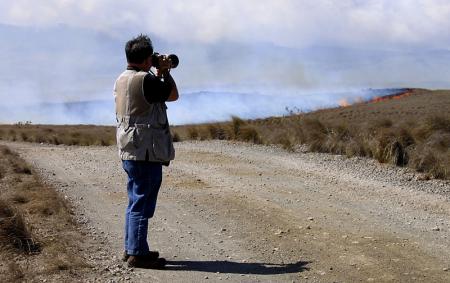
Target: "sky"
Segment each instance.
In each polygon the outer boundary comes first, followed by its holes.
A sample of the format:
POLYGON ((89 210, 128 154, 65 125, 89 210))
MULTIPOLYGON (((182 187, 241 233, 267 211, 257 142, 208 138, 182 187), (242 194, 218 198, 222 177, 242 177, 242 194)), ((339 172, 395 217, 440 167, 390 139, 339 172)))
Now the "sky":
MULTIPOLYGON (((155 49, 161 53, 176 53, 180 58, 180 66, 172 72, 186 102, 180 101, 180 105, 192 105, 187 100, 202 95, 200 108, 222 110, 215 105, 220 93, 245 94, 256 95, 279 104, 272 114, 280 114, 286 106, 302 108, 302 99, 314 93, 327 94, 317 98, 317 107, 322 106, 324 96, 329 104, 338 101, 346 90, 353 94, 356 89, 409 87, 450 88, 450 0, 381 0, 377 1, 343 0, 339 1, 323 0, 229 0, 155 1, 143 0, 121 1, 93 0, 20 0, 10 1, 0 0, 0 87, 0 97, 8 111, 16 113, 14 119, 26 119, 27 111, 22 107, 48 103, 111 100, 111 90, 115 79, 126 65, 123 47, 127 40, 140 33, 148 34, 152 38, 155 49), (208 91, 215 94, 210 102, 202 96, 208 91), (339 93, 335 98, 329 93, 339 93)), ((192 122, 192 118, 180 113, 190 113, 178 106, 177 123, 192 122)), ((248 103, 248 98, 241 102, 238 95, 232 95, 232 104, 248 103)), ((53 121, 54 117, 43 119, 34 116, 35 121, 53 121)), ((0 114, 0 122, 9 120, 4 114, 0 114)), ((225 115, 234 114, 227 108, 225 115)))

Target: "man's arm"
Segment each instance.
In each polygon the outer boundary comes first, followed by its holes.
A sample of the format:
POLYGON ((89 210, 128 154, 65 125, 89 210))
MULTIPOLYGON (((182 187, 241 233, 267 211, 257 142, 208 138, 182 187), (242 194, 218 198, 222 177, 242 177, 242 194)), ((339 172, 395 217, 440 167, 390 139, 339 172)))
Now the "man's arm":
POLYGON ((173 78, 170 74, 170 69, 171 63, 170 59, 164 57, 159 63, 160 67, 157 71, 157 76, 161 77, 165 80, 163 81, 167 83, 171 86, 171 91, 167 101, 176 101, 179 97, 179 95, 177 87, 175 82, 173 78))
POLYGON ((163 77, 164 81, 170 84, 172 88, 169 96, 167 99, 167 101, 174 101, 178 100, 179 96, 178 90, 175 82, 172 76, 170 75, 169 71, 166 71, 163 75, 163 77))
POLYGON ((145 76, 144 81, 144 94, 145 98, 148 103, 155 103, 171 101, 176 101, 179 97, 178 89, 174 80, 168 71, 169 70, 165 70, 164 74, 159 70, 157 70, 157 75, 149 74, 145 76))

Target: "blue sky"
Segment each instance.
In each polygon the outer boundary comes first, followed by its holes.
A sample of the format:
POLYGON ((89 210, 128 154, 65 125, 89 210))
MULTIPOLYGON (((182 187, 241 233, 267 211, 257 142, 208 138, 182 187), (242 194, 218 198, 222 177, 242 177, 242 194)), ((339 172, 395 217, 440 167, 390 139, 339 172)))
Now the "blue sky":
POLYGON ((140 33, 148 33, 153 40, 156 50, 165 53, 174 52, 180 56, 180 67, 173 72, 182 94, 208 91, 258 94, 275 97, 282 95, 298 97, 315 92, 329 92, 369 88, 406 87, 450 88, 450 1, 434 0, 361 1, 355 0, 332 1, 328 0, 272 0, 222 1, 192 0, 152 1, 144 0, 122 1, 92 0, 24 0, 6 1, 0 0, 0 97, 10 108, 25 104, 110 99, 113 81, 126 65, 122 47, 128 39, 140 33))

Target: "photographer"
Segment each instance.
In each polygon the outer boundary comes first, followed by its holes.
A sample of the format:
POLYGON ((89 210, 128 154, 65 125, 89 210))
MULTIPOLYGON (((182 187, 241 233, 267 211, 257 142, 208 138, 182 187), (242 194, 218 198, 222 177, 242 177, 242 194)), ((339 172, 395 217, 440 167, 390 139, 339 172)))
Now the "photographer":
POLYGON ((175 82, 170 74, 170 68, 175 66, 169 57, 159 55, 155 56, 150 38, 144 35, 140 35, 126 43, 125 51, 128 64, 127 68, 117 79, 114 86, 117 126, 117 143, 123 167, 128 176, 127 190, 128 194, 128 205, 125 215, 125 249, 123 259, 130 267, 153 268, 159 269, 164 267, 166 263, 165 258, 159 258, 158 251, 150 251, 147 241, 148 221, 154 214, 158 194, 162 179, 162 165, 168 165, 175 155, 166 112, 166 101, 176 101, 178 97, 178 92, 175 82), (157 65, 157 75, 150 72, 151 67, 157 65))

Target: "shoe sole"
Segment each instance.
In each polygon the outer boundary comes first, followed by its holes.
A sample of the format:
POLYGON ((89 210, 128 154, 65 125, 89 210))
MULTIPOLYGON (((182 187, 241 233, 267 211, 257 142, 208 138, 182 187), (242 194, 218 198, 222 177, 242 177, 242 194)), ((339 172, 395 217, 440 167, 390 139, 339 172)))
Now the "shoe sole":
POLYGON ((140 262, 136 262, 134 263, 128 262, 128 267, 133 268, 153 269, 164 269, 167 262, 164 258, 158 258, 158 259, 152 262, 145 262, 145 261, 138 263, 140 262))
MULTIPOLYGON (((155 260, 159 258, 159 252, 155 251, 150 251, 150 253, 148 255, 150 259, 154 259, 155 260)), ((122 257, 122 261, 124 262, 128 262, 127 261, 129 257, 129 255, 128 254, 124 254, 122 257)))

